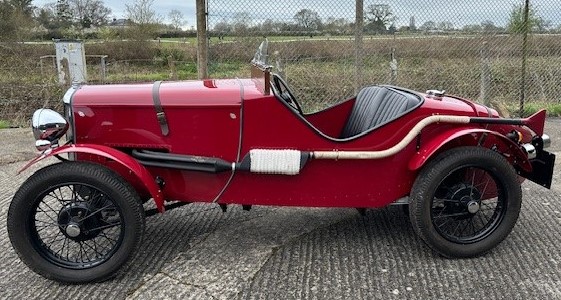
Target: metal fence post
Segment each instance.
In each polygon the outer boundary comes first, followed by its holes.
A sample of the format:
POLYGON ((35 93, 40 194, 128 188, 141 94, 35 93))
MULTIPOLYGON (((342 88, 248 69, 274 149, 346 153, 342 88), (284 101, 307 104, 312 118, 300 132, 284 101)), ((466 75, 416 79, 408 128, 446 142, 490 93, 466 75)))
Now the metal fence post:
POLYGON ((527 67, 528 45, 528 34, 531 29, 529 25, 529 16, 530 2, 529 0, 525 0, 524 13, 523 33, 522 56, 521 76, 520 83, 520 89, 519 116, 522 117, 524 113, 524 109, 526 92, 526 75, 527 67))
POLYGON ((357 92, 362 86, 363 76, 362 72, 363 42, 363 34, 364 14, 364 10, 363 6, 364 4, 363 0, 356 0, 355 9, 356 7, 355 18, 355 79, 355 91, 357 92))
POLYGON ((177 75, 177 71, 175 61, 174 61, 172 56, 168 56, 168 64, 170 71, 170 76, 169 74, 170 79, 176 80, 178 79, 177 75))
POLYGON ((197 20, 197 60, 198 78, 203 79, 208 78, 208 50, 207 27, 207 13, 206 0, 196 0, 197 20))
POLYGON ((105 83, 106 71, 106 57, 108 56, 101 56, 101 74, 101 83, 105 83))
POLYGON ((484 41, 480 50, 481 60, 481 75, 480 96, 480 100, 484 105, 489 106, 491 97, 490 93, 491 81, 490 58, 489 46, 487 41, 484 41))
POLYGON ((396 50, 395 48, 392 48, 390 58, 390 64, 389 62, 390 68, 390 83, 393 85, 395 85, 397 80, 398 70, 398 65, 397 58, 395 54, 396 50))

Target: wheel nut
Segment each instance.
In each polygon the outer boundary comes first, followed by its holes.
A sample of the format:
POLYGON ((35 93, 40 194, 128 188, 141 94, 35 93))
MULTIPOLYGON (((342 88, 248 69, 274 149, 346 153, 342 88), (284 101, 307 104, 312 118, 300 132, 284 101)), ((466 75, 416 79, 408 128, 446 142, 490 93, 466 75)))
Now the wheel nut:
POLYGON ((76 224, 69 224, 66 228, 66 234, 71 237, 77 237, 81 232, 80 227, 76 224))
POLYGON ((468 211, 473 214, 477 213, 479 211, 480 207, 479 203, 476 201, 470 201, 467 206, 468 211))

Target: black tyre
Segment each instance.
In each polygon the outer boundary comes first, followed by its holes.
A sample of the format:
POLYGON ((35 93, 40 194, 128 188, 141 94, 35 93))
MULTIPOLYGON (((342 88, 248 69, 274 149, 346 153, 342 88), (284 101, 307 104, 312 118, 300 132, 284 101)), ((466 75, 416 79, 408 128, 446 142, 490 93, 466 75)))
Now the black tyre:
POLYGON ((8 211, 7 226, 10 240, 19 257, 30 269, 47 278, 67 283, 82 283, 96 281, 102 281, 114 276, 121 267, 130 260, 140 244, 145 225, 144 212, 136 191, 116 173, 100 165, 81 162, 65 162, 44 167, 28 178, 15 194, 8 211))
POLYGON ((517 221, 521 206, 521 189, 516 172, 506 159, 496 152, 481 147, 463 147, 447 151, 439 155, 422 169, 413 186, 410 197, 410 219, 415 231, 432 249, 447 257, 471 257, 483 254, 495 247, 509 234, 517 221))

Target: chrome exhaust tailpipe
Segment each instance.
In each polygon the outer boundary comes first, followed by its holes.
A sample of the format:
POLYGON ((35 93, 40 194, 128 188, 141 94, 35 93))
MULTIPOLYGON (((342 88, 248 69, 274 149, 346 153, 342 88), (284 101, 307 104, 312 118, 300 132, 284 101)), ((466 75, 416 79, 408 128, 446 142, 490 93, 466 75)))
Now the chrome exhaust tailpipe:
POLYGON ((541 137, 543 142, 543 148, 545 149, 550 147, 551 145, 551 139, 549 135, 545 134, 544 133, 541 137))
POLYGON ((537 152, 535 146, 531 144, 527 143, 525 144, 523 144, 522 147, 526 153, 528 157, 528 159, 535 159, 537 156, 537 152))

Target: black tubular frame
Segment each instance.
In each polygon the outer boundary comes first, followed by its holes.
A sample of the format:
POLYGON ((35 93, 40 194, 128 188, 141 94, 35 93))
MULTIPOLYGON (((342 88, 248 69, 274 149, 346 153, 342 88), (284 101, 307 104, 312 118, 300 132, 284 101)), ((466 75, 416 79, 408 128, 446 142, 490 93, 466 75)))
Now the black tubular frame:
POLYGON ((470 123, 479 124, 494 124, 515 125, 526 125, 526 120, 524 119, 501 118, 476 117, 470 117, 470 123))
POLYGON ((232 170, 232 163, 226 161, 219 158, 206 157, 186 155, 182 155, 160 152, 145 150, 136 150, 132 150, 132 156, 139 161, 142 165, 156 167, 169 168, 193 171, 198 171, 214 173, 218 173, 232 170))

